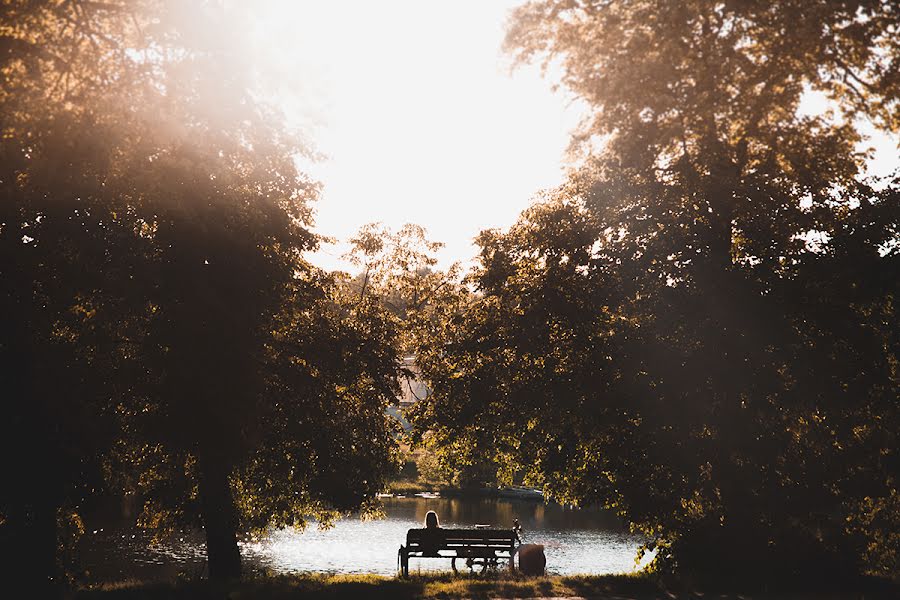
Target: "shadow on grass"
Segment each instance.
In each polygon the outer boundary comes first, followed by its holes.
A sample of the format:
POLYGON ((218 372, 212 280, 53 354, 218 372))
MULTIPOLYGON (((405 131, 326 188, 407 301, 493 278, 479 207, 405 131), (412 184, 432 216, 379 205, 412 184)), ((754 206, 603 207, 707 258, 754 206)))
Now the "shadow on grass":
POLYGON ((423 583, 371 576, 342 576, 311 575, 297 576, 257 577, 238 582, 220 583, 205 581, 169 583, 152 583, 130 582, 103 585, 93 589, 80 591, 75 597, 80 600, 144 600, 179 599, 225 599, 229 600, 307 598, 337 600, 347 598, 370 598, 374 600, 391 599, 406 600, 422 597, 423 583))
POLYGON ((777 600, 865 598, 898 598, 897 587, 887 581, 873 588, 817 590, 813 582, 805 589, 777 592, 759 591, 741 594, 729 591, 700 593, 689 589, 664 589, 654 577, 645 574, 610 576, 556 576, 532 578, 507 573, 485 576, 456 576, 448 574, 415 575, 407 579, 402 579, 372 575, 340 575, 310 574, 290 576, 258 576, 238 582, 218 583, 203 581, 167 583, 122 582, 79 591, 75 597, 79 600, 158 600, 163 599, 260 600, 301 599, 328 600, 361 599, 384 600, 439 600, 515 598, 579 597, 600 600, 777 600))
MULTIPOLYGON (((216 583, 204 581, 165 584, 130 582, 103 585, 93 589, 81 590, 76 597, 81 600, 155 600, 164 598, 181 599, 227 599, 231 600, 305 598, 328 600, 337 600, 361 598, 376 600, 439 600, 465 599, 566 597, 575 595, 609 597, 621 597, 621 591, 632 586, 633 577, 542 577, 532 578, 506 573, 483 577, 475 576, 456 576, 449 574, 415 575, 407 579, 390 578, 372 575, 349 576, 335 575, 310 575, 259 577, 231 583, 216 583), (611 591, 619 591, 613 596, 609 596, 611 591)), ((654 590, 645 581, 641 590, 654 590)), ((655 595, 645 595, 640 598, 659 597, 655 595)))
POLYGON ((604 576, 567 576, 561 577, 561 585, 570 590, 573 595, 594 598, 611 598, 626 600, 639 600, 661 598, 670 598, 671 595, 663 591, 657 581, 649 575, 641 574, 634 575, 604 576))

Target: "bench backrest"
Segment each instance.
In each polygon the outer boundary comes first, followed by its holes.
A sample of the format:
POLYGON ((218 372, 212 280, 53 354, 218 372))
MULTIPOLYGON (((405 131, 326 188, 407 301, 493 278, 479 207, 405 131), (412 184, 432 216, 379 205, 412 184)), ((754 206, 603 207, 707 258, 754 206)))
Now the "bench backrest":
POLYGON ((411 551, 420 550, 423 546, 427 547, 436 545, 436 540, 440 541, 439 548, 449 550, 460 548, 477 548, 501 550, 512 550, 515 546, 515 534, 514 530, 479 528, 481 529, 447 529, 441 528, 436 530, 420 529, 410 529, 407 534, 407 549, 411 551))

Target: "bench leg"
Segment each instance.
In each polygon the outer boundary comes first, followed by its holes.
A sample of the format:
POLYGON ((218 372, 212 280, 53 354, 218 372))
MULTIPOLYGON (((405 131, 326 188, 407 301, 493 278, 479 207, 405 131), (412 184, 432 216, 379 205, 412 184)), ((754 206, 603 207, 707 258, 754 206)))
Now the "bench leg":
POLYGON ((401 573, 404 578, 408 578, 409 574, 409 559, 408 550, 404 546, 400 546, 400 551, 401 573))

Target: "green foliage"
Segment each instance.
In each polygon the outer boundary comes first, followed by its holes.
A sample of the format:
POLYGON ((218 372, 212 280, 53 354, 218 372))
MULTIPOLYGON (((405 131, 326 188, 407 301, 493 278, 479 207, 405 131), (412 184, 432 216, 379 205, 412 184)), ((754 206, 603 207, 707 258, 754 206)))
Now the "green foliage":
MULTIPOLYGON (((422 227, 409 224, 394 232, 380 224, 370 224, 363 227, 351 240, 352 248, 347 258, 363 271, 347 285, 351 293, 358 294, 359 302, 373 303, 383 307, 391 314, 400 332, 400 346, 405 356, 415 361, 402 372, 401 385, 410 385, 419 378, 418 367, 453 328, 463 306, 470 302, 471 292, 460 282, 460 266, 454 263, 445 271, 435 269, 438 261, 435 254, 443 245, 428 240, 422 227)), ((467 487, 495 484, 497 479, 490 458, 473 445, 452 445, 436 440, 440 450, 434 454, 435 447, 429 437, 420 433, 409 439, 420 456, 417 465, 424 483, 448 482, 454 485, 467 487), (456 452, 451 460, 449 452, 456 452)))
POLYGON ((859 536, 865 546, 864 557, 868 573, 879 576, 896 579, 900 568, 900 529, 896 526, 900 519, 900 496, 896 489, 892 489, 888 496, 863 498, 857 505, 848 519, 851 533, 859 536))
POLYGON ((465 291, 459 286, 460 264, 453 264, 445 271, 436 269, 437 261, 435 253, 443 247, 443 243, 428 241, 424 227, 408 223, 395 232, 378 223, 363 226, 351 240, 351 249, 346 258, 364 271, 348 284, 359 296, 360 300, 375 301, 390 311, 403 326, 401 344, 404 352, 414 354, 419 339, 444 325, 448 313, 461 301, 465 291))
POLYGON ((415 463, 418 471, 420 480, 427 483, 438 484, 444 484, 448 483, 448 477, 440 462, 438 453, 426 447, 419 454, 415 463))

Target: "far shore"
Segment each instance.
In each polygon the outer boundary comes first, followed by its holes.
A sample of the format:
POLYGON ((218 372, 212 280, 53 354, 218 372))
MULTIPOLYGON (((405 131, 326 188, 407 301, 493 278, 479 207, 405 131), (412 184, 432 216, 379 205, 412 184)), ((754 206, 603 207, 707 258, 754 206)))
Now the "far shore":
POLYGON ((400 480, 391 483, 383 496, 404 497, 438 494, 442 497, 471 497, 502 498, 524 500, 539 502, 544 501, 544 495, 538 490, 519 486, 509 487, 459 487, 442 484, 400 480))

